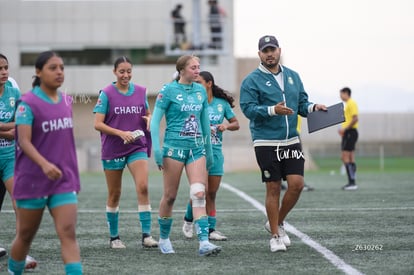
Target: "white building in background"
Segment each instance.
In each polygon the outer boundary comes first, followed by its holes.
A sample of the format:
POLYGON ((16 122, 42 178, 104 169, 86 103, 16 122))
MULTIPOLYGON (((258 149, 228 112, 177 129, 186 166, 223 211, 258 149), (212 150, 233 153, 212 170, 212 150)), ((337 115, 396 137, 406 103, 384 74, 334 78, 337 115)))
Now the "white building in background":
MULTIPOLYGON (((85 0, 0 0, 0 52, 8 57, 11 76, 16 79, 23 93, 30 89, 34 72, 34 62, 39 53, 46 50, 53 50, 63 57, 65 65, 65 81, 61 89, 74 96, 73 104, 75 125, 75 133, 81 171, 101 169, 100 160, 100 142, 99 135, 93 128, 93 116, 92 112, 99 90, 115 80, 113 73, 113 61, 120 56, 128 56, 134 64, 133 81, 146 87, 150 96, 155 96, 164 84, 171 81, 175 70, 175 62, 178 56, 184 54, 197 54, 201 59, 201 69, 210 71, 215 75, 217 83, 222 83, 230 91, 237 91, 236 83, 235 60, 233 54, 233 0, 221 0, 220 5, 226 12, 226 16, 222 18, 222 48, 213 50, 209 45, 211 37, 208 18, 209 12, 208 0, 131 0, 127 1, 85 0), (188 41, 177 49, 173 44, 173 24, 171 13, 177 4, 182 4, 182 15, 186 22, 185 29, 188 41), (193 46, 195 40, 197 45, 193 46)), ((150 98, 150 105, 153 106, 153 98, 150 98)))
POLYGON ((213 50, 207 47, 210 37, 210 31, 208 23, 209 6, 207 0, 147 0, 115 1, 93 0, 88 1, 68 0, 0 0, 0 51, 9 58, 11 73, 24 92, 29 89, 34 69, 33 64, 37 54, 45 50, 55 50, 64 57, 66 78, 63 88, 70 93, 79 93, 95 95, 99 89, 113 79, 112 64, 117 57, 125 55, 132 59, 134 66, 134 81, 147 87, 152 94, 156 94, 163 83, 170 81, 175 69, 174 63, 178 55, 186 53, 199 55, 202 59, 202 69, 210 70, 221 83, 226 83, 226 87, 231 91, 235 90, 235 63, 233 55, 233 0, 223 0, 219 3, 226 12, 226 16, 223 20, 223 49, 213 50), (173 32, 173 24, 170 13, 178 3, 182 4, 182 14, 186 22, 186 30, 188 41, 184 51, 165 47, 172 46, 173 32), (202 50, 192 50, 191 44, 195 39, 202 50))

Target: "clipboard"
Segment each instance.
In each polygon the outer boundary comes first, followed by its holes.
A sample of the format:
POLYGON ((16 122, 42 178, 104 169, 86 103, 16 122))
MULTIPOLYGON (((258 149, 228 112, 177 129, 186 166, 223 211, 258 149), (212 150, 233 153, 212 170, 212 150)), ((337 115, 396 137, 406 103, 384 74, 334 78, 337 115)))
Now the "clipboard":
POLYGON ((335 104, 331 106, 327 107, 327 111, 317 111, 309 113, 307 117, 308 131, 310 133, 344 122, 345 121, 344 110, 344 106, 342 102, 341 103, 335 104))

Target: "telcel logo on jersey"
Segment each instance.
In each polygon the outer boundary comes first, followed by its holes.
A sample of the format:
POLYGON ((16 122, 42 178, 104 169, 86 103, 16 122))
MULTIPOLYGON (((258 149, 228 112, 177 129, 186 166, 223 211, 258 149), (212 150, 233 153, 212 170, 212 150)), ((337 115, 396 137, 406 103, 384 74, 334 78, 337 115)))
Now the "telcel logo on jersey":
POLYGON ((7 111, 8 108, 7 108, 5 103, 4 102, 0 102, 0 119, 4 120, 8 120, 12 118, 14 112, 12 111, 7 111))
POLYGON ((2 110, 0 110, 0 119, 4 120, 8 120, 12 118, 13 114, 13 112, 6 112, 2 110))
POLYGON ((196 111, 200 111, 202 108, 202 104, 182 104, 181 107, 181 111, 186 111, 184 112, 192 111, 190 112, 196 111))
POLYGON ((209 116, 209 120, 212 121, 220 121, 221 117, 221 115, 219 114, 214 114, 210 113, 209 116))
POLYGON ((42 124, 42 129, 44 133, 61 130, 69 128, 73 128, 72 118, 70 117, 66 117, 64 118, 60 118, 47 121, 44 121, 42 124))

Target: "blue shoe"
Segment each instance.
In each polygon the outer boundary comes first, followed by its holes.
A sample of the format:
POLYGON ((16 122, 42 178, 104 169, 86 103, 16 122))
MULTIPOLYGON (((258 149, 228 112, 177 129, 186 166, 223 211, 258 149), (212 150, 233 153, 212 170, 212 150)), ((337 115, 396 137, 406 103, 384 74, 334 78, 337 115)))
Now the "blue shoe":
POLYGON ((214 255, 214 256, 220 253, 221 249, 221 247, 219 246, 217 246, 207 241, 205 242, 200 243, 199 252, 199 256, 207 256, 214 255))
POLYGON ((172 254, 176 252, 173 249, 171 242, 169 238, 167 239, 161 239, 160 237, 158 244, 158 245, 160 249, 163 254, 172 254))

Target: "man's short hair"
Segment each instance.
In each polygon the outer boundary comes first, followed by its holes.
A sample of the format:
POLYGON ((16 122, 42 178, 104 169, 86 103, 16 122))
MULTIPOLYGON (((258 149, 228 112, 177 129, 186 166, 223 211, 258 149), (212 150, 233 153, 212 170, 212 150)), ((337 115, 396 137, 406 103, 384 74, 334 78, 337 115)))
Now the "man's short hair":
POLYGON ((348 94, 348 96, 351 96, 351 89, 349 87, 345 87, 341 89, 340 92, 348 94))

